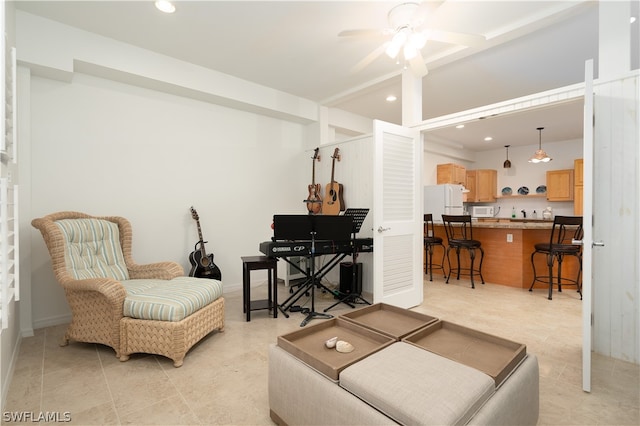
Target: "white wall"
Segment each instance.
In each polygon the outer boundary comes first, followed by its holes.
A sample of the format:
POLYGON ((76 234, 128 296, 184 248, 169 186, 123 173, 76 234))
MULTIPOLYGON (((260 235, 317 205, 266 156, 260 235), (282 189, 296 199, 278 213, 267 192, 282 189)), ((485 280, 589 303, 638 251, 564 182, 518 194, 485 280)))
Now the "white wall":
MULTIPOLYGON (((197 230, 188 208, 193 205, 199 214, 207 250, 215 255, 215 262, 221 269, 226 290, 241 283, 241 256, 258 254, 258 243, 271 238, 271 215, 280 212, 307 212, 302 201, 307 196, 308 165, 304 151, 304 125, 235 110, 76 73, 71 84, 35 77, 31 83, 32 218, 63 210, 74 210, 96 215, 120 215, 131 220, 134 232, 133 258, 142 263, 164 260, 176 260, 188 271, 188 256, 197 240, 197 230)), ((67 313, 63 293, 54 279, 48 255, 40 234, 33 230, 33 307, 35 328, 61 321, 67 313)))

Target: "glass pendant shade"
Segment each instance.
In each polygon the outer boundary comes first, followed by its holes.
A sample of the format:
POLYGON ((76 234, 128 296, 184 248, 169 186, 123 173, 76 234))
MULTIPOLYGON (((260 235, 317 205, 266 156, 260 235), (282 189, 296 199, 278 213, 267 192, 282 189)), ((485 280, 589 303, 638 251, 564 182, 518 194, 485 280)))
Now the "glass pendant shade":
POLYGON ((508 158, 508 147, 509 149, 510 145, 505 145, 506 151, 506 159, 503 164, 503 168, 511 168, 511 163, 509 159, 508 158))
POLYGON ((541 145, 541 133, 544 128, 545 127, 540 127, 536 129, 539 131, 539 148, 534 154, 528 161, 531 163, 544 163, 548 162, 552 160, 544 150, 542 150, 541 145))

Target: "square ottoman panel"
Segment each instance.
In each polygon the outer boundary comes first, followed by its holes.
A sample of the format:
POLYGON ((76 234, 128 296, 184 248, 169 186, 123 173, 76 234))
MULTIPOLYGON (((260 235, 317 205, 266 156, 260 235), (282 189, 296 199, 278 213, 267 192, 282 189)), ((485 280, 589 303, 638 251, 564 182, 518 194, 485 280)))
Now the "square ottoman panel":
POLYGON ((440 356, 407 343, 398 342, 381 350, 346 368, 340 374, 339 385, 401 424, 412 425, 465 425, 473 416, 495 392, 494 380, 489 376, 475 369, 440 356))

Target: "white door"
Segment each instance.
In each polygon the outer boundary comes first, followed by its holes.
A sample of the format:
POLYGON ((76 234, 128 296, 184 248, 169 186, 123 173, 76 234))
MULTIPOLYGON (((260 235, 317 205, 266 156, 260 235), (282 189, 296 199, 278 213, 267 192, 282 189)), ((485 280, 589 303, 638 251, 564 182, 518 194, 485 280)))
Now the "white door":
POLYGON ((374 232, 373 303, 385 303, 405 308, 409 308, 421 304, 423 300, 422 251, 422 146, 419 131, 375 120, 374 125, 373 220, 374 232))
POLYGON ((582 331, 583 335, 582 354, 583 390, 587 392, 591 391, 591 362, 592 340, 592 267, 593 218, 593 181, 594 169, 593 165, 594 141, 593 136, 594 110, 593 105, 594 101, 593 86, 593 59, 585 62, 585 82, 583 136, 583 188, 584 192, 583 205, 583 226, 584 230, 583 245, 583 268, 582 291, 583 296, 582 307, 582 331))

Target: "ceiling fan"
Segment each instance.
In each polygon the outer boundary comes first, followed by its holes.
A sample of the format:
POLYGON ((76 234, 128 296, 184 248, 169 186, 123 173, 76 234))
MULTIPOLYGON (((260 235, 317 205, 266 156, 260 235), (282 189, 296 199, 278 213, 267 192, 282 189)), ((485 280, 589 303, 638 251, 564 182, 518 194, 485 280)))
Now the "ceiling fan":
POLYGON ((405 67, 409 67, 415 76, 424 77, 428 72, 421 50, 429 39, 436 41, 467 46, 477 46, 487 39, 481 35, 442 31, 430 27, 429 24, 433 22, 437 10, 445 1, 408 1, 392 8, 387 15, 389 27, 384 29, 357 29, 341 31, 337 36, 342 37, 382 36, 388 38, 385 42, 361 60, 352 68, 352 72, 360 71, 384 53, 399 63, 403 63, 405 67))

